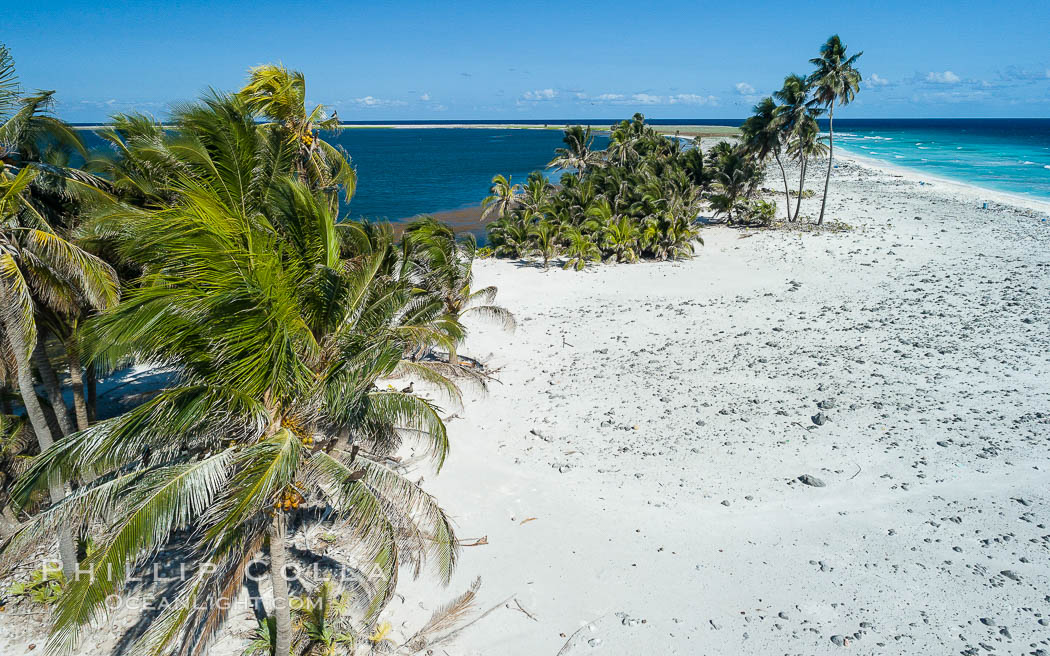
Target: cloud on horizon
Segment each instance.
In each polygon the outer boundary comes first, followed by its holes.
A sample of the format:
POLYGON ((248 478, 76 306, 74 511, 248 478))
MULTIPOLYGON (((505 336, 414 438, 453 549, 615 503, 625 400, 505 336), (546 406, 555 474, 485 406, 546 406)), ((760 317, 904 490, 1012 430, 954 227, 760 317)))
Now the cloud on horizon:
MULTIPOLYGON (((395 107, 404 106, 409 104, 401 100, 379 98, 369 95, 363 97, 355 98, 349 101, 349 104, 364 108, 372 108, 395 107)), ((337 106, 344 103, 336 103, 337 106)))
POLYGON ((553 100, 558 97, 558 92, 551 88, 546 88, 546 89, 527 91, 521 96, 521 100, 530 102, 549 101, 553 100))
POLYGON ((960 77, 950 70, 948 70, 941 72, 929 72, 924 79, 928 82, 938 84, 956 84, 962 81, 960 77))
POLYGON ((578 92, 573 95, 577 101, 593 104, 620 105, 680 105, 684 104, 699 105, 718 105, 718 96, 690 93, 683 93, 664 95, 641 92, 629 94, 607 92, 592 96, 582 92, 578 92))

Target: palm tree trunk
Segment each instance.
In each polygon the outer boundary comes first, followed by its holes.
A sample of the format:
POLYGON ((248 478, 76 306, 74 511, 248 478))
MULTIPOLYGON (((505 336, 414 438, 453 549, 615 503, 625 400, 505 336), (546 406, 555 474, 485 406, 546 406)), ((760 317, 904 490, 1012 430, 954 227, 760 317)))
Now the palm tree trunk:
MULTIPOLYGON (((67 340, 65 345, 74 403, 74 413, 76 421, 76 430, 81 431, 86 430, 90 425, 88 410, 84 392, 83 372, 77 336, 74 331, 67 340)), ((95 470, 92 466, 85 466, 81 474, 82 479, 87 483, 94 481, 97 476, 95 470)))
POLYGON ((804 182, 808 165, 808 160, 804 158, 800 164, 800 181, 794 217, 793 220, 797 222, 799 218, 801 201, 804 187, 804 182))
POLYGON ((285 539, 285 518, 283 513, 278 512, 270 529, 271 576, 274 600, 274 610, 276 622, 276 629, 275 656, 288 656, 291 652, 292 626, 290 612, 290 599, 286 574, 287 557, 285 539))
POLYGON ((779 152, 775 152, 774 155, 782 173, 785 190, 786 207, 785 208, 788 222, 791 222, 790 194, 785 169, 781 160, 779 152))
MULTIPOLYGON (((458 340, 453 340, 449 348, 448 363, 453 366, 459 366, 459 358, 457 350, 458 344, 458 340)), ((456 324, 458 324, 461 318, 461 311, 449 311, 449 318, 456 324)))
MULTIPOLYGON (((5 312, 1 314, 16 363, 16 370, 19 389, 28 418, 34 430, 41 452, 52 445, 54 441, 42 407, 36 395, 27 348, 21 326, 10 320, 10 313, 5 312)), ((59 548, 63 572, 67 580, 72 581, 76 574, 77 564, 75 544, 69 526, 63 525, 58 528, 59 548)), ((56 476, 49 481, 49 492, 52 503, 57 503, 65 497, 65 488, 56 476)), ((7 303, 6 290, 0 289, 0 302, 7 303)))
POLYGON ((818 221, 818 225, 822 225, 824 218, 825 208, 830 180, 830 176, 832 168, 833 150, 833 113, 834 103, 830 104, 829 119, 829 140, 828 165, 821 209, 818 221))
POLYGON ((64 401, 60 385, 55 371, 51 364, 45 344, 46 334, 41 326, 39 333, 36 347, 34 351, 34 361, 38 370, 49 401, 53 409, 60 428, 61 438, 76 432, 75 424, 67 406, 64 401))
POLYGON ((86 368, 87 388, 87 409, 89 422, 94 422, 97 418, 97 380, 96 369, 94 363, 89 363, 86 368))
POLYGON ((83 370, 76 334, 70 336, 65 345, 71 383, 73 394, 76 423, 78 430, 86 430, 90 424, 87 402, 85 396, 83 370))
MULTIPOLYGON (((60 382, 50 360, 45 343, 46 333, 41 329, 34 355, 34 359, 42 381, 47 391, 48 400, 59 428, 58 434, 61 438, 72 434, 78 430, 68 407, 65 403, 60 382)), ((93 475, 86 478, 94 479, 93 475)))

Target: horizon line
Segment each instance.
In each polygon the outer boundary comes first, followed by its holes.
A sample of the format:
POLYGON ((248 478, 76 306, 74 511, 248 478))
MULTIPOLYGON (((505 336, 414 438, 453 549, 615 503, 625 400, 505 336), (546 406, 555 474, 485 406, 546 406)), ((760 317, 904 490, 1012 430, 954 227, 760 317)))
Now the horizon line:
MULTIPOLYGON (((589 118, 567 119, 556 118, 544 119, 520 119, 514 120, 479 118, 467 118, 463 119, 380 119, 340 120, 338 125, 376 125, 399 124, 452 123, 474 123, 485 122, 502 125, 541 123, 563 125, 573 125, 587 123, 616 123, 631 119, 617 118, 589 118)), ((1050 117, 1042 116, 968 116, 958 117, 944 116, 932 117, 897 116, 893 117, 840 117, 840 121, 927 120, 1033 120, 1050 121, 1050 117)), ((748 117, 722 117, 718 118, 646 118, 646 122, 658 121, 662 122, 673 121, 744 121, 748 117)), ((84 127, 113 125, 113 121, 67 121, 68 125, 84 127)), ((827 121, 827 117, 818 117, 818 121, 827 121)))

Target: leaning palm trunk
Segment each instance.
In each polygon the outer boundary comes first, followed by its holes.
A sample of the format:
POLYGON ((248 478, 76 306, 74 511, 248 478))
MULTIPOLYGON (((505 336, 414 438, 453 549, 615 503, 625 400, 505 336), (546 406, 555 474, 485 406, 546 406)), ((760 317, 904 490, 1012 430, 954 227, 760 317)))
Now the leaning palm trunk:
MULTIPOLYGON (((458 345, 458 340, 452 339, 450 343, 448 358, 449 365, 455 366, 459 366, 458 345)), ((456 311, 457 312, 450 312, 449 317, 455 324, 459 323, 461 316, 460 312, 456 311)))
POLYGON ((86 368, 87 408, 87 412, 89 421, 95 421, 97 418, 97 375, 94 363, 89 363, 86 368))
POLYGON ((90 424, 87 401, 85 397, 83 367, 80 356, 79 346, 76 334, 70 336, 65 345, 66 353, 73 396, 77 430, 86 430, 90 424))
MULTIPOLYGON (((55 442, 42 407, 36 395, 34 382, 32 378, 30 362, 22 326, 16 324, 8 312, 0 312, 15 359, 19 389, 28 418, 36 436, 42 453, 55 442)), ((63 572, 67 580, 72 580, 76 573, 77 563, 75 544, 69 526, 59 526, 58 531, 59 550, 63 572)), ((66 496, 64 486, 55 475, 48 483, 51 503, 58 503, 66 496)), ((5 304, 10 303, 4 290, 0 288, 0 300, 5 304)))
MULTIPOLYGON (((67 434, 77 431, 86 430, 89 426, 88 408, 84 394, 84 385, 82 368, 77 341, 77 336, 73 333, 66 342, 65 346, 69 370, 70 380, 74 402, 74 415, 76 422, 75 426, 71 426, 67 434)), ((92 466, 84 466, 80 473, 82 480, 86 482, 92 482, 96 477, 96 469, 92 466)), ((59 389, 56 393, 62 408, 63 414, 66 414, 66 408, 59 389)))
POLYGON ((285 656, 291 653, 292 633, 292 627, 290 611, 290 599, 286 574, 286 565, 287 559, 285 539, 285 520, 281 512, 277 512, 270 530, 271 579, 273 588, 274 606, 274 611, 276 622, 275 656, 285 656))
POLYGON ((76 428, 68 407, 65 403, 57 375, 50 361, 45 343, 46 333, 41 328, 38 338, 36 347, 34 351, 34 360, 49 401, 57 419, 61 433, 60 437, 65 437, 75 432, 76 428))
POLYGON ((800 164, 800 180, 798 193, 793 221, 798 221, 800 214, 800 207, 804 186, 804 182, 808 166, 808 159, 803 159, 800 164))
POLYGON ((833 109, 834 105, 831 104, 829 114, 829 138, 828 165, 822 203, 818 221, 818 225, 823 224, 827 196, 828 192, 832 167, 833 149, 833 109))
POLYGON ((786 204, 785 202, 786 217, 788 222, 791 222, 790 196, 788 183, 786 175, 786 171, 781 160, 779 152, 775 152, 774 156, 782 173, 785 190, 785 196, 786 204))

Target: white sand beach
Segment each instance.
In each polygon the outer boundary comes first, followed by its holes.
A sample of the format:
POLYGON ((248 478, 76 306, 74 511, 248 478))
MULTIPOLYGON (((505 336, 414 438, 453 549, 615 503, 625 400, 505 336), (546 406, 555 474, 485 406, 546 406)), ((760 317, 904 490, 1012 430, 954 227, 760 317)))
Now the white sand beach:
MULTIPOLYGON (((824 654, 847 648, 860 654, 1044 654, 1050 651, 1050 341, 1047 304, 1050 287, 1050 207, 1019 202, 980 190, 851 162, 835 168, 828 215, 856 227, 855 231, 818 234, 709 228, 693 261, 596 267, 577 273, 505 261, 480 261, 477 283, 498 285, 500 302, 519 316, 516 334, 476 324, 463 350, 499 371, 487 395, 469 394, 464 407, 448 409, 453 451, 441 473, 415 471, 456 520, 464 546, 456 577, 447 589, 404 575, 389 613, 396 634, 417 627, 439 605, 482 577, 478 610, 496 607, 437 654, 518 656, 573 654, 824 654)), ((44 641, 38 625, 0 615, 0 654, 23 654, 44 641)), ((90 636, 80 653, 104 653, 134 618, 122 617, 90 636)), ((243 612, 212 654, 237 654, 256 623, 243 612)), ((804 200, 804 212, 815 213, 820 198, 804 200)))
MULTIPOLYGON (((862 654, 1048 653, 1050 643, 1050 528, 1050 360, 1047 305, 1050 276, 1048 207, 1032 202, 1007 205, 1002 195, 891 170, 881 171, 845 160, 834 172, 829 215, 857 227, 851 232, 817 235, 710 228, 694 261, 598 267, 581 274, 489 260, 480 265, 480 283, 499 285, 501 302, 518 314, 520 326, 512 338, 485 326, 474 327, 466 349, 501 370, 487 397, 474 399, 450 423, 454 451, 440 476, 426 475, 430 488, 456 518, 461 538, 487 537, 487 545, 464 548, 454 585, 439 595, 428 581, 401 584, 407 612, 422 619, 441 600, 482 576, 481 609, 515 597, 463 632, 450 654, 818 654, 848 648, 862 654), (824 486, 801 483, 806 474, 824 486)), ((819 197, 804 203, 815 213, 819 197)))

